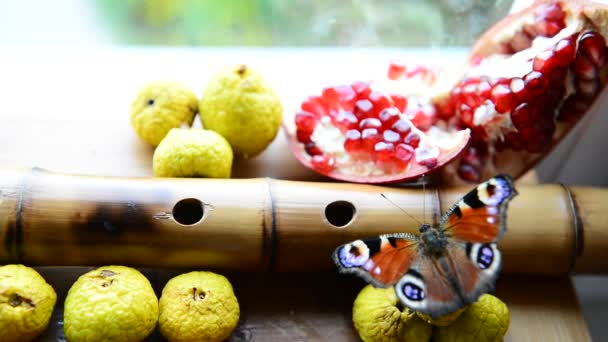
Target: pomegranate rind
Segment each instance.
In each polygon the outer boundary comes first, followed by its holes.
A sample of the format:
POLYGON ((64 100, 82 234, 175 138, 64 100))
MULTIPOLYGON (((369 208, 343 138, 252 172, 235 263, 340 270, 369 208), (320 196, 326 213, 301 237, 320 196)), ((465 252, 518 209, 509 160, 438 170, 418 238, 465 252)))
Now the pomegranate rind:
POLYGON ((304 166, 318 173, 335 180, 355 183, 376 184, 405 182, 417 179, 424 175, 428 175, 435 172, 458 157, 468 145, 471 137, 470 130, 467 129, 452 133, 457 137, 458 141, 451 146, 450 149, 440 149, 440 153, 435 166, 431 168, 417 163, 410 163, 408 167, 402 172, 391 174, 365 176, 345 175, 335 170, 331 172, 322 172, 312 166, 311 158, 305 151, 302 143, 298 142, 294 133, 290 132, 289 126, 284 124, 283 130, 287 137, 288 145, 296 159, 304 166))

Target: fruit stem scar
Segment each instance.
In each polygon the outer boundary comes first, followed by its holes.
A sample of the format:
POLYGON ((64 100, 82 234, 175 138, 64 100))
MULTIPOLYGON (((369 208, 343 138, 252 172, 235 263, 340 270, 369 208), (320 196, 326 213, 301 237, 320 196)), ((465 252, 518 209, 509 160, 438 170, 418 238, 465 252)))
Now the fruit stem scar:
POLYGON ((240 66, 237 71, 240 76, 244 75, 244 74, 247 70, 247 66, 243 64, 243 65, 240 66))
POLYGON ((22 305, 31 308, 35 307, 31 300, 28 299, 20 296, 17 294, 12 294, 9 298, 8 304, 13 307, 16 307, 22 305))
POLYGON ((101 272, 101 276, 105 278, 106 277, 108 277, 116 275, 116 273, 110 270, 102 270, 101 272))

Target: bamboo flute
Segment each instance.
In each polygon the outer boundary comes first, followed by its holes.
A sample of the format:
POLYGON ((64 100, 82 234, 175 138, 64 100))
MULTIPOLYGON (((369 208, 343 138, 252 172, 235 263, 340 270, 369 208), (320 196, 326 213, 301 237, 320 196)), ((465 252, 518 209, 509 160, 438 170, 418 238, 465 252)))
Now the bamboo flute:
MULTIPOLYGON (((446 189, 428 188, 424 193, 421 188, 289 181, 261 178, 220 180, 204 179, 90 177, 50 173, 39 169, 28 170, 0 169, 0 263, 23 263, 34 266, 66 266, 120 264, 143 267, 208 268, 249 271, 318 271, 334 269, 329 255, 338 245, 353 239, 395 232, 417 232, 420 224, 403 213, 402 209, 419 220, 432 223, 474 185, 446 189), (379 195, 383 194, 401 208, 401 210, 379 195)), ((508 210, 507 232, 500 244, 506 273, 561 275, 572 273, 608 273, 608 189, 551 185, 517 185, 519 195, 511 203, 508 210)))

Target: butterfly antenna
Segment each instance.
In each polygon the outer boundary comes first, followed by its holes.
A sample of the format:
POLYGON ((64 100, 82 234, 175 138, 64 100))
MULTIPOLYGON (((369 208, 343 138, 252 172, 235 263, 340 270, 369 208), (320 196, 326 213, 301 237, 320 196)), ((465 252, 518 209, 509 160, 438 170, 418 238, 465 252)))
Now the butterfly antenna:
POLYGON ((421 225, 424 224, 410 214, 391 200, 385 195, 383 193, 379 194, 385 199, 396 207, 408 216, 419 224, 421 225))
POLYGON ((426 219, 426 210, 425 206, 426 200, 426 186, 425 188, 426 182, 425 175, 422 176, 423 194, 423 219, 425 222, 429 222, 426 219))

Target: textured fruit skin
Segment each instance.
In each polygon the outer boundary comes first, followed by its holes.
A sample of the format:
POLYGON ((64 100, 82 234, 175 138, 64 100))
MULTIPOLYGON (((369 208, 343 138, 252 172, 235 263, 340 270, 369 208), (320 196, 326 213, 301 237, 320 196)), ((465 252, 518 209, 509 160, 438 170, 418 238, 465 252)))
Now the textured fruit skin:
POLYGON ((156 326, 159 311, 157 297, 148 279, 138 271, 132 268, 121 266, 104 266, 80 276, 68 292, 64 306, 64 333, 68 341, 112 341, 116 342, 141 341, 153 332, 156 326))
POLYGON ((416 314, 422 319, 426 322, 435 326, 447 326, 453 323, 468 307, 463 307, 463 308, 435 319, 433 319, 428 315, 423 314, 418 312, 416 314))
POLYGON ((31 268, 21 265, 6 265, 0 267, 0 341, 7 342, 24 342, 31 341, 45 330, 49 323, 57 298, 55 291, 38 272, 31 268))
POLYGON ((434 333, 434 341, 439 342, 463 342, 467 341, 490 342, 501 342, 508 329, 510 322, 510 318, 508 309, 505 303, 490 294, 485 294, 480 297, 478 301, 472 304, 460 315, 458 319, 448 326, 436 329, 434 333))
POLYGON ((236 65, 221 70, 212 77, 200 101, 200 117, 204 128, 216 131, 227 139, 236 154, 240 154, 246 157, 254 157, 260 153, 273 141, 276 136, 282 121, 283 108, 280 100, 273 89, 268 85, 261 74, 243 65, 236 65))
POLYGON ((198 99, 196 95, 182 83, 174 81, 153 81, 142 88, 137 95, 131 105, 131 113, 130 122, 136 133, 141 139, 154 146, 157 146, 171 129, 184 126, 190 127, 198 110, 198 99))
POLYGON ((159 302, 160 308, 159 326, 161 334, 171 342, 205 341, 210 342, 226 340, 237 326, 240 314, 239 304, 228 279, 221 275, 210 272, 190 272, 172 278, 164 288, 159 302))
POLYGON ((353 323, 361 339, 365 342, 370 342, 381 341, 385 342, 400 341, 411 341, 422 342, 430 340, 432 332, 432 326, 423 321, 417 314, 404 307, 402 312, 398 306, 398 300, 393 288, 376 288, 371 285, 367 285, 361 291, 355 300, 353 307, 353 323))
POLYGON ((221 178, 229 178, 231 173, 233 154, 230 144, 220 135, 214 131, 197 129, 176 129, 171 130, 155 150, 153 157, 153 167, 154 175, 158 177, 198 177, 221 178))

